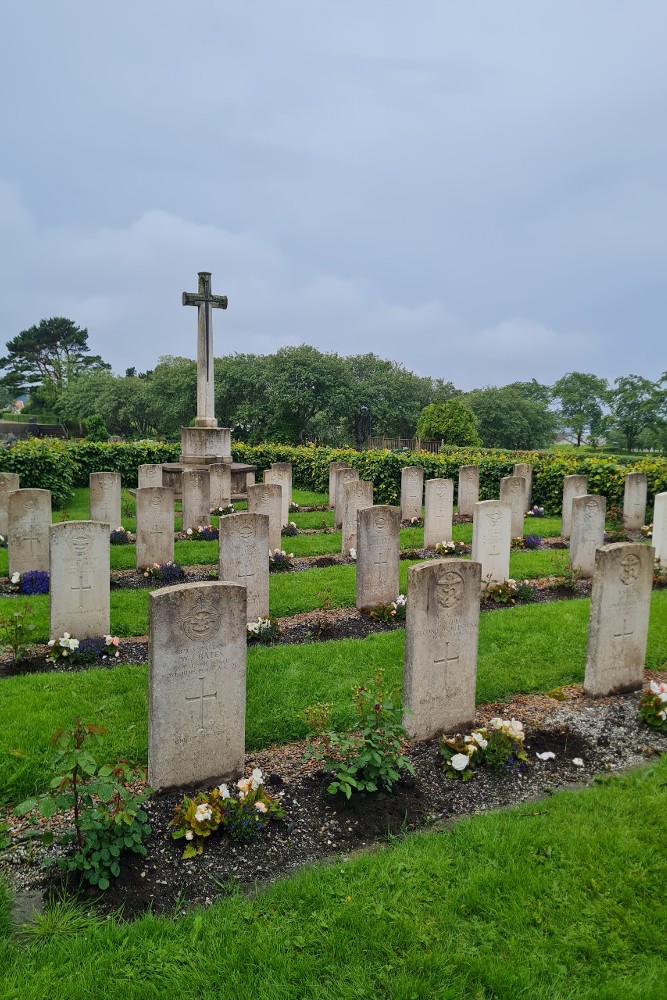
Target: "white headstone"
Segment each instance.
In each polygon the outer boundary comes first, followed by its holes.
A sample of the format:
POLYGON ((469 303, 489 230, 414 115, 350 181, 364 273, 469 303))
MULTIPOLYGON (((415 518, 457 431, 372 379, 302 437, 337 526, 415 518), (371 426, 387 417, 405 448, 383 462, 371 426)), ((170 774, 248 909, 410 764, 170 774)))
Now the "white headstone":
POLYGON ((415 518, 422 518, 422 500, 424 476, 423 469, 419 466, 412 466, 401 469, 401 518, 404 522, 415 518))
POLYGON ((210 481, 210 505, 212 509, 229 506, 231 502, 232 491, 231 476, 231 463, 213 463, 208 466, 210 481))
POLYGON ((248 512, 267 515, 269 519, 269 536, 268 543, 271 550, 281 549, 282 488, 279 484, 257 484, 248 488, 248 512))
POLYGON ((634 472, 625 475, 623 514, 623 526, 626 531, 639 531, 645 523, 647 499, 647 474, 634 472))
POLYGON ((472 560, 481 564, 481 582, 501 582, 509 578, 509 571, 511 540, 511 509, 509 503, 499 500, 479 501, 473 506, 472 560))
POLYGON ((156 563, 160 565, 174 561, 174 489, 161 487, 143 488, 136 491, 136 564, 138 568, 143 569, 156 563))
POLYGON ((269 519, 268 515, 242 512, 221 517, 219 523, 219 579, 240 584, 247 588, 247 622, 255 621, 260 617, 269 617, 269 563, 268 559, 269 539, 269 519))
POLYGON ((39 489, 20 489, 10 493, 8 497, 8 560, 10 578, 15 572, 22 573, 33 570, 49 572, 49 529, 52 517, 50 491, 39 489))
POLYGON ((211 518, 210 512, 211 508, 210 497, 210 478, 208 469, 192 468, 194 469, 184 469, 182 475, 182 530, 186 532, 189 528, 195 531, 198 527, 209 525, 211 518))
POLYGON ((339 470, 336 474, 334 525, 335 528, 342 528, 343 506, 343 484, 350 482, 357 482, 360 478, 359 472, 355 469, 347 467, 339 470))
POLYGON ((244 766, 247 621, 245 588, 237 584, 217 581, 168 587, 149 594, 149 722, 148 774, 150 786, 158 791, 169 788, 213 785, 239 776, 244 766))
POLYGON ((90 520, 110 524, 110 531, 122 525, 121 514, 121 474, 110 472, 99 472, 89 474, 90 520))
POLYGON ((606 501, 605 497, 594 495, 579 496, 572 500, 572 514, 569 565, 583 578, 592 578, 595 566, 595 551, 604 544, 606 501))
POLYGON ((264 471, 263 476, 263 483, 277 485, 281 488, 281 528, 289 524, 289 513, 290 497, 289 482, 285 473, 280 469, 275 469, 272 467, 264 471))
POLYGON ((8 537, 8 494, 20 488, 20 478, 18 474, 3 472, 0 475, 0 533, 6 540, 8 537))
POLYGON ((445 479, 426 480, 425 489, 424 548, 432 549, 440 542, 452 540, 453 501, 454 491, 454 485, 453 480, 445 479))
POLYGON ((570 475, 564 477, 563 484, 562 517, 561 537, 564 539, 569 539, 571 532, 572 502, 575 497, 587 495, 588 490, 587 477, 582 475, 570 475))
POLYGON ((526 502, 526 478, 519 476, 500 478, 500 499, 509 502, 511 509, 511 534, 512 538, 524 537, 524 516, 527 509, 526 502))
POLYGON ((459 515, 468 516, 472 517, 475 503, 479 501, 479 489, 480 471, 478 466, 470 465, 460 467, 459 474, 457 504, 457 511, 459 515))
POLYGON ((273 462, 270 468, 276 472, 282 473, 281 485, 284 480, 287 482, 288 499, 288 504, 292 504, 293 476, 293 470, 292 463, 288 462, 273 462))
POLYGON ((50 639, 61 638, 66 631, 79 640, 89 636, 97 638, 108 635, 110 630, 110 529, 108 523, 89 521, 72 521, 50 525, 50 639))
POLYGON ((529 463, 514 463, 513 476, 516 477, 523 477, 526 481, 526 489, 525 494, 526 506, 526 510, 531 509, 532 493, 532 488, 533 466, 529 463))
POLYGON ((373 507, 373 486, 372 482, 358 480, 343 484, 341 547, 342 555, 348 556, 351 549, 357 549, 357 512, 365 507, 373 507))
POLYGON ((474 722, 481 572, 479 563, 456 559, 430 562, 408 569, 403 700, 406 711, 403 722, 407 733, 413 740, 427 740, 442 732, 455 731, 468 726, 474 722))
POLYGON ((641 544, 617 543, 600 547, 596 552, 592 591, 584 691, 595 696, 603 696, 641 688, 643 681, 653 575, 653 548, 641 544))
POLYGON ((655 495, 654 505, 653 526, 652 541, 655 551, 655 557, 660 563, 663 568, 667 568, 667 492, 663 492, 655 495))
POLYGON ((359 610, 392 603, 397 599, 399 592, 399 559, 400 509, 389 505, 379 505, 358 510, 357 517, 356 605, 359 610))
POLYGON ((331 508, 335 508, 336 496, 336 474, 340 469, 349 468, 348 464, 343 462, 330 462, 329 467, 328 505, 331 508))
POLYGON ((162 477, 162 466, 158 464, 143 464, 138 467, 138 489, 159 486, 160 488, 163 484, 162 477))

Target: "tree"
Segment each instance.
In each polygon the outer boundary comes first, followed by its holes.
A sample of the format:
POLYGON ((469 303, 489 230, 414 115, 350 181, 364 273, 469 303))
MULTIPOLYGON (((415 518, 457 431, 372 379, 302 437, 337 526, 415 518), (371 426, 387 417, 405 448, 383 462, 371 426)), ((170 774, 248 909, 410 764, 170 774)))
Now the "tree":
POLYGON ((23 392, 30 391, 43 406, 53 405, 64 388, 84 371, 97 370, 111 371, 111 367, 98 355, 88 355, 88 329, 78 327, 70 320, 63 317, 53 317, 23 331, 6 343, 7 353, 0 361, 0 369, 7 370, 1 382, 18 395, 23 392))
POLYGON ((476 426, 475 417, 471 410, 463 403, 457 399, 451 399, 444 403, 430 403, 422 410, 416 429, 417 437, 423 440, 430 440, 441 439, 445 444, 463 446, 479 446, 481 442, 476 426))
POLYGON ((471 391, 463 399, 477 417, 477 428, 485 447, 504 448, 514 450, 547 447, 553 440, 557 416, 547 409, 545 405, 524 395, 515 385, 502 387, 488 387, 471 391))
POLYGON ((608 402, 609 390, 607 381, 590 373, 570 372, 555 382, 552 388, 554 398, 560 402, 559 414, 562 422, 562 426, 575 440, 576 445, 580 447, 585 431, 595 429, 599 424, 603 415, 603 406, 608 402))
POLYGON ((666 407, 666 394, 662 387, 663 382, 667 381, 664 376, 656 383, 637 375, 631 374, 615 379, 615 388, 610 392, 611 427, 620 434, 627 449, 631 451, 639 445, 642 432, 649 430, 656 434, 664 424, 662 414, 666 407))

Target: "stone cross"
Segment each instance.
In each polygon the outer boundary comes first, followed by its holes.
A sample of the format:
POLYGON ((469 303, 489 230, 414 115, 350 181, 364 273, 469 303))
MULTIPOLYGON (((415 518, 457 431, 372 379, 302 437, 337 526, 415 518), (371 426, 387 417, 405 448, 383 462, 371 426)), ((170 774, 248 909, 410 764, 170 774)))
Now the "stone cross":
POLYGON ((198 293, 183 292, 182 305, 198 306, 197 373, 197 413, 195 427, 218 427, 214 411, 214 382, 211 308, 227 309, 228 303, 227 296, 211 295, 211 272, 198 272, 198 293))

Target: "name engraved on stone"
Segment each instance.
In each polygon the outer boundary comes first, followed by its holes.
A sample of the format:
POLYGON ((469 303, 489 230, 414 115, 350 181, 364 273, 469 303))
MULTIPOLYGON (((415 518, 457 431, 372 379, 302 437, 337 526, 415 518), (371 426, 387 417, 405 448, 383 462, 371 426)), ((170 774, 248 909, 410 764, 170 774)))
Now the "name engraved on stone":
POLYGON ((440 607, 448 609, 456 606, 460 601, 463 595, 464 587, 464 583, 463 579, 459 573, 455 571, 447 571, 438 578, 436 586, 436 599, 440 607))
POLYGON ((199 694, 192 696, 185 696, 186 703, 191 702, 197 702, 199 705, 199 724, 198 733, 203 733, 205 728, 209 728, 213 723, 212 718, 205 722, 205 701, 213 699, 217 700, 217 691, 205 694, 205 680, 203 675, 199 675, 200 689, 199 694))

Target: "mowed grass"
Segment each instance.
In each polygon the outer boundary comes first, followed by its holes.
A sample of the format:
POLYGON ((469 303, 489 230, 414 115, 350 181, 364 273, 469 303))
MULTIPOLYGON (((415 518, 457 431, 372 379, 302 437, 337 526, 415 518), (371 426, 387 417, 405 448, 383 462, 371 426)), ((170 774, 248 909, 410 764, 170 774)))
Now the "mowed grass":
MULTIPOLYGON (((325 865, 311 866, 255 895, 234 894, 216 905, 178 919, 147 915, 129 926, 118 918, 102 919, 80 910, 80 932, 44 933, 29 945, 1 937, 2 996, 8 1000, 85 1000, 155 1000, 166 996, 271 1000, 376 1000, 460 1000, 520 997, 535 1000, 657 1000, 665 996, 667 961, 664 950, 667 813, 664 808, 667 758, 650 767, 603 780, 583 792, 560 792, 541 802, 465 818, 444 831, 413 835, 391 846, 325 865)), ((7 932, 7 899, 0 895, 0 928, 7 932)))
MULTIPOLYGON (((50 735, 59 727, 71 725, 77 715, 108 727, 104 753, 109 762, 122 755, 139 764, 147 761, 147 668, 121 665, 110 670, 92 669, 72 674, 58 673, 12 677, 0 680, 0 798, 16 802, 44 784, 49 777, 44 767, 50 735)), ((248 750, 304 738, 307 732, 303 711, 309 705, 327 700, 332 706, 332 722, 339 731, 353 727, 355 719, 349 694, 351 686, 371 680, 381 668, 390 686, 402 688, 404 632, 399 630, 356 639, 270 647, 250 647, 248 653, 246 737, 248 750)), ((505 609, 481 616, 476 700, 480 703, 503 700, 517 693, 544 692, 583 680, 589 609, 588 599, 505 609)), ((664 666, 667 660, 667 590, 653 593, 646 664, 650 669, 664 666)))

